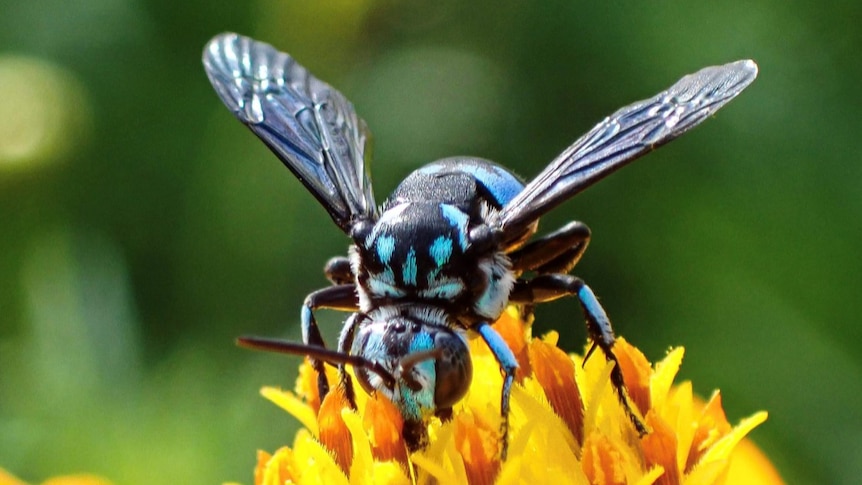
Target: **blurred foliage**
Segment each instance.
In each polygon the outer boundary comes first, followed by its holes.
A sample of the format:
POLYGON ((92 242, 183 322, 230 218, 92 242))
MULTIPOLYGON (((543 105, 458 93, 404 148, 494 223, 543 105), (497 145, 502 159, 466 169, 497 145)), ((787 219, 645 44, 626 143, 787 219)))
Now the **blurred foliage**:
MULTIPOLYGON (((862 5, 798 2, 479 2, 370 0, 326 2, 178 2, 163 0, 1 0, 0 34, 0 464, 29 480, 78 471, 96 472, 124 484, 250 482, 255 448, 271 449, 291 440, 295 425, 256 394, 264 383, 292 387, 296 359, 238 351, 231 341, 242 332, 298 338, 298 308, 307 292, 327 284, 320 270, 327 257, 344 253, 347 241, 289 172, 225 110, 210 88, 199 62, 202 45, 215 33, 230 29, 263 39, 290 53, 353 100, 375 135, 374 179, 379 200, 416 166, 447 155, 468 154, 491 158, 529 177, 598 120, 624 104, 652 95, 697 68, 751 56, 761 65, 760 79, 706 125, 590 189, 543 220, 546 231, 576 217, 593 228, 592 246, 576 271, 600 294, 619 331, 657 360, 671 344, 687 347, 683 373, 703 396, 720 387, 732 421, 763 408, 771 418, 753 435, 791 483, 854 483, 862 473, 859 439, 862 434, 862 325, 858 325, 862 229, 859 94, 862 5)), ((539 309, 540 330, 555 327, 572 351, 584 344, 583 322, 575 302, 563 300, 539 309)), ((343 314, 321 312, 325 331, 332 342, 343 314)))

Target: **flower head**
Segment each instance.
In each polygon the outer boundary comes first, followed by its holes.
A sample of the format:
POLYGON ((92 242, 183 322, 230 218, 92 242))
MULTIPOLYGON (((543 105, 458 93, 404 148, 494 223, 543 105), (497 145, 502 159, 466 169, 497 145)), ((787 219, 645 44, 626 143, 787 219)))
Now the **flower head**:
MULTIPOLYGON (((511 398, 509 458, 504 462, 499 459, 501 374, 497 361, 480 338, 470 343, 475 375, 468 395, 454 408, 451 420, 430 419, 426 426, 430 444, 424 449, 410 454, 403 440, 404 423, 397 409, 382 396, 356 392, 356 411, 350 408, 342 390, 336 385, 322 401, 318 398, 315 375, 309 364, 302 364, 295 392, 264 388, 263 395, 289 412, 303 424, 292 445, 272 453, 259 452, 255 484, 441 483, 500 484, 527 482, 593 484, 728 484, 730 477, 758 474, 770 483, 782 483, 767 460, 743 437, 768 417, 761 411, 733 426, 726 420, 718 391, 705 404, 693 395, 691 382, 672 384, 683 358, 683 348, 674 349, 653 367, 641 352, 620 338, 614 348, 631 401, 650 428, 650 433, 640 438, 615 394, 609 378, 613 365, 597 355, 584 362, 582 356, 568 355, 558 348, 555 332, 538 339, 531 336, 530 328, 512 307, 494 325, 516 355, 520 364, 511 398), (742 471, 732 463, 738 462, 752 467, 742 471), (740 460, 730 460, 744 451, 740 460)), ((329 382, 337 382, 333 371, 329 382)))

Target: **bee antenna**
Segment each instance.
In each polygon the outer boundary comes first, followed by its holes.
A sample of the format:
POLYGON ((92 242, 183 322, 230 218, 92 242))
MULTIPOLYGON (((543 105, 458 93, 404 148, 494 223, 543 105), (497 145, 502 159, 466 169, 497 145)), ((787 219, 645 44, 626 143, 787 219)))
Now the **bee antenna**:
POLYGON ((237 345, 244 348, 287 354, 308 356, 310 358, 336 365, 350 365, 356 368, 363 368, 380 376, 387 387, 394 387, 396 380, 394 376, 379 363, 363 357, 321 347, 278 339, 250 336, 243 336, 236 339, 237 345))
POLYGON ((427 350, 414 352, 407 355, 400 359, 398 373, 407 386, 414 391, 420 390, 422 385, 412 377, 410 370, 418 364, 427 360, 437 359, 442 356, 443 351, 440 347, 427 350))

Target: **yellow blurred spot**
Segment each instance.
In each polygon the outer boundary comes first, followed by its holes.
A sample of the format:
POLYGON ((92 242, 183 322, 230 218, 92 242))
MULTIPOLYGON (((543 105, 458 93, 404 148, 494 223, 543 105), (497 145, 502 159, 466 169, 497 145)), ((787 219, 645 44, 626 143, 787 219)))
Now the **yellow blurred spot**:
POLYGON ((0 167, 25 167, 64 159, 78 146, 88 133, 91 118, 90 108, 84 88, 71 72, 47 61, 24 56, 1 56, 0 61, 0 167))
MULTIPOLYGON (((80 474, 78 475, 70 475, 52 478, 42 482, 42 485, 111 485, 113 483, 99 476, 88 474, 80 474)), ((29 485, 25 482, 20 480, 4 469, 0 468, 0 485, 29 485)))
POLYGON ((18 479, 10 473, 1 468, 0 469, 0 485, 27 485, 26 483, 18 479))
POLYGON ((42 483, 42 485, 111 485, 111 482, 103 478, 93 475, 83 474, 81 475, 76 475, 52 478, 42 483))

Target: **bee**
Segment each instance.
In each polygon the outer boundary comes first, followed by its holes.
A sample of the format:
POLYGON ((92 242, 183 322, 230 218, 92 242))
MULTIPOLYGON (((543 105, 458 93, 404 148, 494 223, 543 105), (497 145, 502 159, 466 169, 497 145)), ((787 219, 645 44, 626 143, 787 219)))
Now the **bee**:
POLYGON ((261 139, 324 207, 335 224, 351 239, 347 255, 330 259, 323 270, 332 285, 308 294, 301 308, 302 343, 255 337, 240 338, 240 345, 308 356, 315 371, 321 399, 329 390, 324 363, 336 365, 347 400, 355 407, 355 394, 345 366, 353 366, 357 382, 367 393, 380 393, 392 401, 404 418, 404 439, 412 452, 427 443, 425 423, 430 416, 450 419, 453 406, 466 394, 472 378, 472 366, 466 339, 468 334, 482 337, 499 363, 504 378, 501 393, 501 459, 507 455, 510 396, 518 364, 512 351, 491 325, 509 304, 532 305, 571 296, 579 302, 592 344, 588 356, 597 348, 614 364, 610 380, 636 431, 643 436, 648 431, 629 401, 613 349, 615 338, 610 320, 591 288, 570 273, 583 255, 592 234, 584 223, 575 221, 535 239, 539 218, 577 193, 630 162, 697 126, 749 86, 757 76, 757 65, 749 59, 707 68, 686 76, 661 93, 617 110, 581 137, 527 183, 503 167, 485 159, 462 156, 437 160, 411 173, 379 207, 375 201, 368 169, 370 132, 345 96, 313 75, 289 56, 268 44, 229 32, 214 37, 204 48, 203 63, 210 82, 226 107, 261 139), (327 349, 313 314, 320 308, 351 312, 341 330, 336 349, 327 349))

